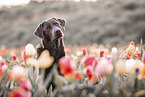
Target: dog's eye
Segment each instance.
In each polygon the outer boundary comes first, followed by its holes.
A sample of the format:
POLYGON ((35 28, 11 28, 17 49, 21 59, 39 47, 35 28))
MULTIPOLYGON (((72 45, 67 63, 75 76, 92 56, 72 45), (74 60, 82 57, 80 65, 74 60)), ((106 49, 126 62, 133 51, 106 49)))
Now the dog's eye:
POLYGON ((58 23, 54 23, 55 26, 59 26, 59 24, 58 23))

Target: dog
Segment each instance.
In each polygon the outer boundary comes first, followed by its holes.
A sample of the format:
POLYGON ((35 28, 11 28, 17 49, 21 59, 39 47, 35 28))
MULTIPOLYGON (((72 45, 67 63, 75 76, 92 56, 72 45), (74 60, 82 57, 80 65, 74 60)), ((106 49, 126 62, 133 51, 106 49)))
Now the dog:
POLYGON ((39 24, 35 31, 34 30, 34 35, 40 38, 41 38, 41 42, 37 48, 37 57, 38 59, 40 55, 44 50, 48 50, 50 54, 50 55, 54 57, 54 61, 51 67, 47 68, 45 71, 44 80, 47 76, 48 74, 49 76, 50 71, 53 67, 54 63, 56 63, 57 62, 58 64, 58 60, 62 57, 65 56, 64 45, 63 38, 64 36, 63 31, 65 28, 66 21, 63 19, 57 18, 53 17, 55 18, 50 18, 46 20, 39 24))

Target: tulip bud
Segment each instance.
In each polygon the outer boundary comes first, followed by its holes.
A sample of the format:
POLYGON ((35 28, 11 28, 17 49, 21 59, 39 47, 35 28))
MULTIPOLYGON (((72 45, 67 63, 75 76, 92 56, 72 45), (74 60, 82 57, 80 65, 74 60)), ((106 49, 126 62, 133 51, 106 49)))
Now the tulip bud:
POLYGON ((135 50, 138 54, 139 52, 139 48, 137 47, 136 46, 135 50))
POLYGON ((117 48, 115 47, 113 47, 111 53, 113 54, 117 54, 117 48))
POLYGON ((128 45, 130 46, 126 49, 126 53, 129 55, 132 55, 133 54, 135 50, 135 46, 133 45, 128 45))
POLYGON ((34 55, 35 55, 36 52, 34 46, 32 44, 28 44, 25 46, 26 56, 30 56, 30 57, 34 55))
POLYGON ((143 51, 142 61, 145 63, 145 51, 143 51))
POLYGON ((93 76, 93 67, 92 66, 88 66, 84 69, 84 73, 88 76, 88 81, 92 81, 91 80, 93 76))
POLYGON ((1 55, 0 57, 0 62, 2 62, 2 58, 3 59, 1 55))
POLYGON ((7 65, 3 65, 2 68, 2 73, 4 73, 4 71, 9 67, 7 65))

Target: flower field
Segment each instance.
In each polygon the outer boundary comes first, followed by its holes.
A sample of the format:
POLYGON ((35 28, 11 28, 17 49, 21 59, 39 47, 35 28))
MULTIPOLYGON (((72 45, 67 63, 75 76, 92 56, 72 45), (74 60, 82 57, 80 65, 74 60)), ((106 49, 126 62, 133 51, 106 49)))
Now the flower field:
POLYGON ((126 46, 114 47, 111 45, 100 45, 94 44, 81 47, 75 47, 69 46, 65 47, 66 56, 61 58, 58 63, 55 63, 50 73, 44 81, 44 70, 52 66, 54 59, 47 50, 43 51, 38 59, 36 59, 36 48, 31 44, 26 45, 19 48, 18 49, 8 48, 4 46, 0 48, 0 97, 98 97, 144 97, 145 95, 145 47, 141 40, 141 44, 136 44, 132 41, 126 44, 126 46), (48 87, 49 83, 53 81, 56 84, 54 89, 52 84, 48 87), (59 72, 57 68, 59 68, 59 72))

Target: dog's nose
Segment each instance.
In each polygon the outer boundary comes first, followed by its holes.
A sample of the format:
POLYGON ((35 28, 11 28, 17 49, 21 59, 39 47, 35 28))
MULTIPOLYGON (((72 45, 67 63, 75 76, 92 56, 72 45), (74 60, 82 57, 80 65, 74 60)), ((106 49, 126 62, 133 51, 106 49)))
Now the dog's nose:
POLYGON ((57 29, 56 33, 60 33, 62 31, 58 30, 57 29))

